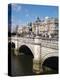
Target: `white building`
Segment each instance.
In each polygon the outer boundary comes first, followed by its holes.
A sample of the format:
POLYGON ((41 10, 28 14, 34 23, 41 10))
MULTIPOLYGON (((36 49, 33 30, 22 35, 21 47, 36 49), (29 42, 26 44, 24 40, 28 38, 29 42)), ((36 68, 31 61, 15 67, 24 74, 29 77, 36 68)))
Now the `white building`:
POLYGON ((19 34, 23 33, 23 27, 19 26, 21 27, 18 27, 17 33, 19 34))
POLYGON ((38 33, 36 34, 41 34, 43 36, 49 36, 50 38, 56 35, 58 35, 58 19, 54 18, 52 18, 46 17, 45 20, 41 21, 34 22, 32 25, 32 31, 34 34, 38 33))

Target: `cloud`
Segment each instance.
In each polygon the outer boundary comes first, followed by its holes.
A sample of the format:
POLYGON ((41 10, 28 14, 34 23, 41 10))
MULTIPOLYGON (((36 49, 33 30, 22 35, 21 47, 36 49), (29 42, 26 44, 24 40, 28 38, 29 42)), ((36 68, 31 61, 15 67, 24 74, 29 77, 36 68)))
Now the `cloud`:
POLYGON ((23 7, 19 6, 17 7, 17 11, 21 11, 21 8, 23 7))
POLYGON ((21 11, 22 7, 21 5, 16 4, 12 4, 12 9, 18 12, 21 11))
POLYGON ((29 17, 29 14, 26 14, 26 17, 29 17))
POLYGON ((11 32, 14 32, 16 28, 16 25, 13 23, 11 26, 11 32))
POLYGON ((28 9, 25 9, 25 17, 30 17, 28 9))

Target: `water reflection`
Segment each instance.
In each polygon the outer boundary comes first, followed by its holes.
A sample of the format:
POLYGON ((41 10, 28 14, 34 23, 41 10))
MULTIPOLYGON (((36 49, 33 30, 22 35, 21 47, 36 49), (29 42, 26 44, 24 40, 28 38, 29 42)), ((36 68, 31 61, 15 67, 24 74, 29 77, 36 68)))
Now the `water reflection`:
MULTIPOLYGON (((37 74, 33 72, 33 61, 32 57, 28 55, 29 56, 24 55, 16 56, 12 55, 11 60, 11 72, 12 76, 16 76, 29 75, 37 75, 37 74)), ((47 70, 49 71, 45 70, 49 68, 45 66, 45 69, 43 73, 38 73, 41 74, 50 74, 57 73, 57 71, 53 70, 49 70, 51 71, 47 70)))
POLYGON ((12 56, 11 60, 12 62, 11 63, 12 71, 12 75, 16 76, 19 75, 28 75, 33 74, 32 68, 33 66, 33 61, 32 57, 28 55, 29 56, 23 55, 19 55, 21 56, 12 56))

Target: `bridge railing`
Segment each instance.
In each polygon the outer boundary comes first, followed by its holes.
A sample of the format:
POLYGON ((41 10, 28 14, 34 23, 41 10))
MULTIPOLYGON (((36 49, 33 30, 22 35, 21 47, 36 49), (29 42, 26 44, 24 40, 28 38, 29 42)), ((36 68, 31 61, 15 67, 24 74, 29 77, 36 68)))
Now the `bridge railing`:
POLYGON ((54 43, 42 42, 42 46, 55 49, 58 49, 58 44, 54 43))
POLYGON ((41 43, 42 46, 51 48, 58 49, 58 41, 54 40, 49 40, 45 39, 45 40, 40 39, 40 42, 39 43, 35 43, 35 38, 32 38, 28 37, 30 38, 22 37, 11 37, 11 39, 15 39, 13 40, 26 43, 36 44, 34 45, 40 45, 41 43))

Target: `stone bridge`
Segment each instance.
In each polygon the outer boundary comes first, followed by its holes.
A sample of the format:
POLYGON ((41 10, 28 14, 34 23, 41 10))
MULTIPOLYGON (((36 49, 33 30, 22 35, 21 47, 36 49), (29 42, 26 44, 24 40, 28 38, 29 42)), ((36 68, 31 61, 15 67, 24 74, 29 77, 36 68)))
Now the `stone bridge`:
POLYGON ((29 53, 30 55, 29 50, 33 56, 33 62, 34 66, 33 64, 33 69, 38 73, 42 71, 42 66, 45 60, 47 60, 49 58, 54 57, 58 57, 58 41, 54 40, 49 40, 45 39, 45 40, 38 37, 38 36, 34 38, 28 37, 22 37, 12 36, 11 39, 10 37, 8 41, 15 44, 15 55, 21 55, 21 53, 20 52, 22 52, 23 53, 22 49, 24 49, 25 53, 26 51, 28 55, 29 53), (19 52, 18 52, 16 51, 21 51, 19 52), (39 66, 36 65, 37 63, 38 65, 39 66))

